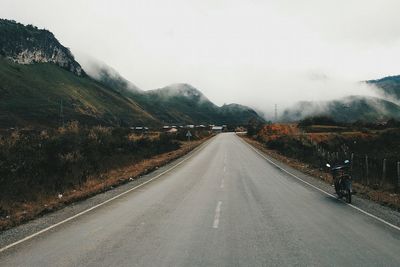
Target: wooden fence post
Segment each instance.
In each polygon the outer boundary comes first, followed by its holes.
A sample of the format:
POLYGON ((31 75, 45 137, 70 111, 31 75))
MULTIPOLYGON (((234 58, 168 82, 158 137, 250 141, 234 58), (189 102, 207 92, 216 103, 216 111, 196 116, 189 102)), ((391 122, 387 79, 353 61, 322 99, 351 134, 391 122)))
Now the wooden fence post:
POLYGON ((351 163, 350 168, 350 172, 352 175, 353 167, 354 153, 351 153, 351 158, 350 165, 351 163))
POLYGON ((366 184, 369 185, 369 172, 368 159, 368 155, 365 155, 365 160, 366 176, 366 184))
POLYGON ((384 185, 386 177, 386 159, 383 160, 382 174, 381 187, 384 185))
POLYGON ((399 191, 400 188, 400 162, 397 162, 397 187, 399 191))

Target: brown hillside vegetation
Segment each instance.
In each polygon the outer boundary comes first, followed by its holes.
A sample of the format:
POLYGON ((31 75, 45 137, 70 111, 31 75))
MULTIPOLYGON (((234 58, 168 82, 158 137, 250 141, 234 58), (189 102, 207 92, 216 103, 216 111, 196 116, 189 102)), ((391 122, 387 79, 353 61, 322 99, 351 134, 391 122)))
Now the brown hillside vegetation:
POLYGON ((94 127, 81 127, 76 123, 72 123, 58 129, 42 131, 32 131, 16 130, 9 133, 0 134, 0 230, 13 226, 47 212, 58 209, 66 204, 83 199, 140 176, 185 154, 211 136, 208 131, 193 131, 193 142, 185 142, 183 130, 173 134, 161 133, 157 132, 141 134, 132 133, 130 129, 124 128, 94 127))

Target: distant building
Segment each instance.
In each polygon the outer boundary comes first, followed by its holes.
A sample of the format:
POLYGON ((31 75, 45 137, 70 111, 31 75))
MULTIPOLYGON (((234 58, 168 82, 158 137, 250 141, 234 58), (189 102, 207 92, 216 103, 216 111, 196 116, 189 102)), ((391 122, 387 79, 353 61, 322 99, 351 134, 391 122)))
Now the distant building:
POLYGON ((146 132, 150 129, 148 127, 138 126, 136 127, 130 127, 130 129, 135 131, 136 132, 146 132))
POLYGON ((210 129, 215 133, 221 133, 223 131, 223 127, 221 126, 214 126, 210 129))
POLYGON ((175 133, 179 131, 175 128, 172 128, 168 130, 167 133, 175 133))

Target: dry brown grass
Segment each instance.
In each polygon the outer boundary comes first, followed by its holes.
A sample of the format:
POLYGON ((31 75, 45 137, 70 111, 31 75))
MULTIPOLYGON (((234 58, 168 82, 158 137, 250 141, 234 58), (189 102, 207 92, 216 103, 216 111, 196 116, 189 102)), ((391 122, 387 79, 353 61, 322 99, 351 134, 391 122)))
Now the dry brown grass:
POLYGON ((269 125, 264 125, 257 135, 262 139, 265 141, 269 140, 273 140, 283 135, 289 135, 291 136, 300 135, 301 133, 300 129, 298 128, 296 124, 267 124, 269 125))
MULTIPOLYGON (((240 135, 245 141, 272 157, 304 173, 309 175, 320 179, 328 183, 332 183, 332 176, 328 173, 324 172, 296 159, 290 158, 283 155, 274 150, 267 149, 259 142, 244 135, 240 135)), ((375 190, 369 187, 362 185, 358 183, 353 183, 353 187, 357 193, 358 196, 365 198, 395 209, 400 211, 400 195, 385 191, 381 190, 375 190)))
POLYGON ((201 140, 189 142, 182 142, 181 147, 177 150, 155 156, 149 159, 144 160, 137 163, 113 170, 95 177, 90 177, 84 184, 77 188, 64 192, 62 199, 57 196, 48 196, 44 195, 31 202, 17 203, 0 203, 2 207, 5 207, 9 215, 5 218, 0 216, 0 231, 16 226, 43 214, 57 210, 71 203, 82 200, 94 195, 108 190, 116 186, 126 183, 131 179, 135 179, 156 169, 188 153, 209 138, 206 138, 201 140))
MULTIPOLYGON (((266 141, 274 140, 282 136, 290 136, 296 138, 307 138, 314 142, 318 142, 327 141, 331 140, 339 135, 344 138, 352 138, 367 139, 376 136, 372 133, 366 133, 358 131, 344 131, 339 133, 331 131, 317 132, 305 132, 299 128, 297 124, 291 123, 286 124, 274 124, 264 125, 257 135, 261 140, 266 141)), ((335 126, 318 125, 314 125, 309 128, 324 128, 328 130, 333 129, 346 129, 345 127, 335 126)))

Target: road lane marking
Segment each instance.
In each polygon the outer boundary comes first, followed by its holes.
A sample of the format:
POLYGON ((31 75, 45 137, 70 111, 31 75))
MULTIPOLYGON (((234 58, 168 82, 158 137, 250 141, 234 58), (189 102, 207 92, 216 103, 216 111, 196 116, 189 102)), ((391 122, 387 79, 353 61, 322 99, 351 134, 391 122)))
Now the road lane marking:
POLYGON ((226 170, 226 166, 224 166, 223 171, 225 174, 226 170))
POLYGON ((223 189, 224 187, 224 178, 222 178, 220 188, 223 189))
POLYGON ((213 228, 216 229, 218 228, 219 224, 220 215, 221 209, 222 201, 219 201, 216 208, 215 213, 215 215, 213 224, 213 228))
POLYGON ((50 226, 39 231, 26 237, 15 242, 0 248, 0 254, 6 250, 33 238, 54 228, 72 220, 85 214, 110 202, 121 197, 155 180, 174 169, 183 163, 191 158, 195 155, 210 143, 214 138, 212 138, 207 141, 196 148, 185 158, 173 166, 152 178, 138 185, 119 194, 109 199, 94 206, 76 214, 70 217, 50 226))
MULTIPOLYGON (((264 155, 251 145, 246 142, 239 137, 240 141, 244 143, 248 146, 263 158, 278 168, 282 171, 288 174, 303 183, 327 195, 336 199, 337 199, 337 197, 328 192, 327 192, 320 188, 300 178, 294 174, 293 174, 282 167, 275 163, 264 155)), ((343 201, 343 203, 356 210, 366 215, 383 223, 390 227, 399 231, 400 231, 400 227, 397 226, 387 221, 360 208, 348 203, 343 201)))

